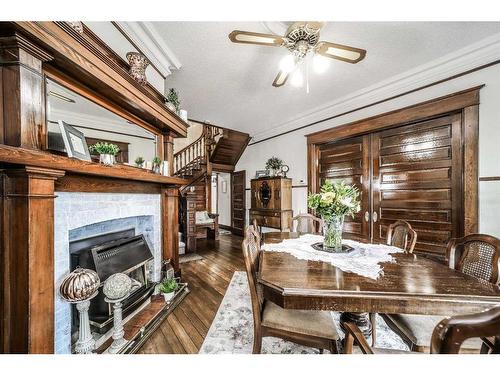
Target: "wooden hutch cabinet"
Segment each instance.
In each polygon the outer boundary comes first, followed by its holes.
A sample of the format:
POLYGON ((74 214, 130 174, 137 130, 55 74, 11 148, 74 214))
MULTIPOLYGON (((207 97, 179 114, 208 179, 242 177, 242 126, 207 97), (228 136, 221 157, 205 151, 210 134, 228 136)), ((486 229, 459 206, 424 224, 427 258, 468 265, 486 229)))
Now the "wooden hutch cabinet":
POLYGON ((250 221, 251 223, 255 218, 259 226, 278 229, 282 231, 288 229, 290 220, 293 216, 292 205, 292 180, 288 178, 278 177, 266 177, 268 178, 251 179, 251 198, 250 221))

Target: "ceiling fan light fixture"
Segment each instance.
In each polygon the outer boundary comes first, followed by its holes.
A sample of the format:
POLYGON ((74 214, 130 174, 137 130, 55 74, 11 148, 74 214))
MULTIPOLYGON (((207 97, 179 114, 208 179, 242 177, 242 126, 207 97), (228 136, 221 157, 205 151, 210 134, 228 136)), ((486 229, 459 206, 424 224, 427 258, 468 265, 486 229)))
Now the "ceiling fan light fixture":
POLYGON ((327 71, 330 65, 330 63, 331 59, 325 57, 317 54, 314 54, 313 59, 313 68, 316 73, 321 74, 327 71))
POLYGON ((296 64, 294 56, 293 56, 290 54, 288 54, 281 59, 280 64, 280 70, 284 72, 284 73, 288 73, 292 72, 295 68, 296 64))
POLYGON ((359 48, 320 40, 320 32, 324 25, 324 22, 314 21, 299 21, 291 24, 286 31, 284 36, 280 36, 273 34, 267 34, 236 30, 232 31, 229 35, 229 39, 234 43, 242 43, 283 47, 289 51, 289 55, 283 57, 280 62, 280 70, 272 84, 275 87, 282 87, 287 81, 289 77, 292 85, 299 87, 304 84, 304 73, 306 83, 306 92, 309 92, 309 82, 310 63, 315 72, 320 74, 325 72, 329 66, 329 59, 334 59, 353 64, 356 64, 365 58, 367 51, 359 48), (301 65, 306 65, 303 73, 299 71, 301 65))
POLYGON ((303 81, 304 81, 302 72, 298 69, 296 69, 293 73, 291 77, 290 83, 295 87, 302 87, 303 85, 303 81))

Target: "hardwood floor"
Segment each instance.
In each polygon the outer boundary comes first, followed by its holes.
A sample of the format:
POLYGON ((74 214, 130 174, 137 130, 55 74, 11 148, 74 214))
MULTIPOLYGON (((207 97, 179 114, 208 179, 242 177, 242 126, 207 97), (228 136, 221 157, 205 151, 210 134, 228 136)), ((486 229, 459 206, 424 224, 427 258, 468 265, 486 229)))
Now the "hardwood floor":
POLYGON ((231 235, 221 235, 218 242, 211 240, 197 240, 198 254, 202 256, 203 260, 189 262, 181 265, 183 281, 188 282, 191 291, 181 304, 167 318, 143 346, 138 353, 147 354, 166 354, 170 353, 181 354, 198 352, 210 327, 234 272, 244 270, 244 262, 241 247, 242 237, 231 235))

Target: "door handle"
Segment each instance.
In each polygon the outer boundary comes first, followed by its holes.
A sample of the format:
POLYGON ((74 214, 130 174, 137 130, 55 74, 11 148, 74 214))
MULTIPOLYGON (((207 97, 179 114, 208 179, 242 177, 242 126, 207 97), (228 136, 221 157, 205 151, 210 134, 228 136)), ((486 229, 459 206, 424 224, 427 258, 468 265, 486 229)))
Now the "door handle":
POLYGON ((378 215, 376 211, 373 211, 373 216, 372 216, 373 218, 373 222, 376 223, 378 219, 378 215))
POLYGON ((364 218, 366 222, 369 222, 370 218, 370 214, 367 210, 364 215, 364 218))

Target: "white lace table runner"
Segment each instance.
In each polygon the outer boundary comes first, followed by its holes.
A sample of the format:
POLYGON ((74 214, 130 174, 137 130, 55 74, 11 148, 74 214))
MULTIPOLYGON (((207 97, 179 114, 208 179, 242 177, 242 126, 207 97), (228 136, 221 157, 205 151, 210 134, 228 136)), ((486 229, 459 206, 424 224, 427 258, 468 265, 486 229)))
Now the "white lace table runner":
POLYGON ((383 268, 380 264, 386 262, 392 262, 395 260, 390 254, 404 252, 399 248, 391 246, 375 244, 366 244, 350 240, 343 240, 343 243, 354 248, 354 250, 348 253, 329 253, 313 249, 311 245, 319 242, 323 242, 323 236, 309 234, 305 234, 295 239, 285 239, 281 243, 273 244, 264 244, 262 250, 267 251, 284 252, 288 253, 297 258, 303 260, 321 261, 329 263, 345 272, 350 272, 373 279, 377 279, 383 272, 383 268))

